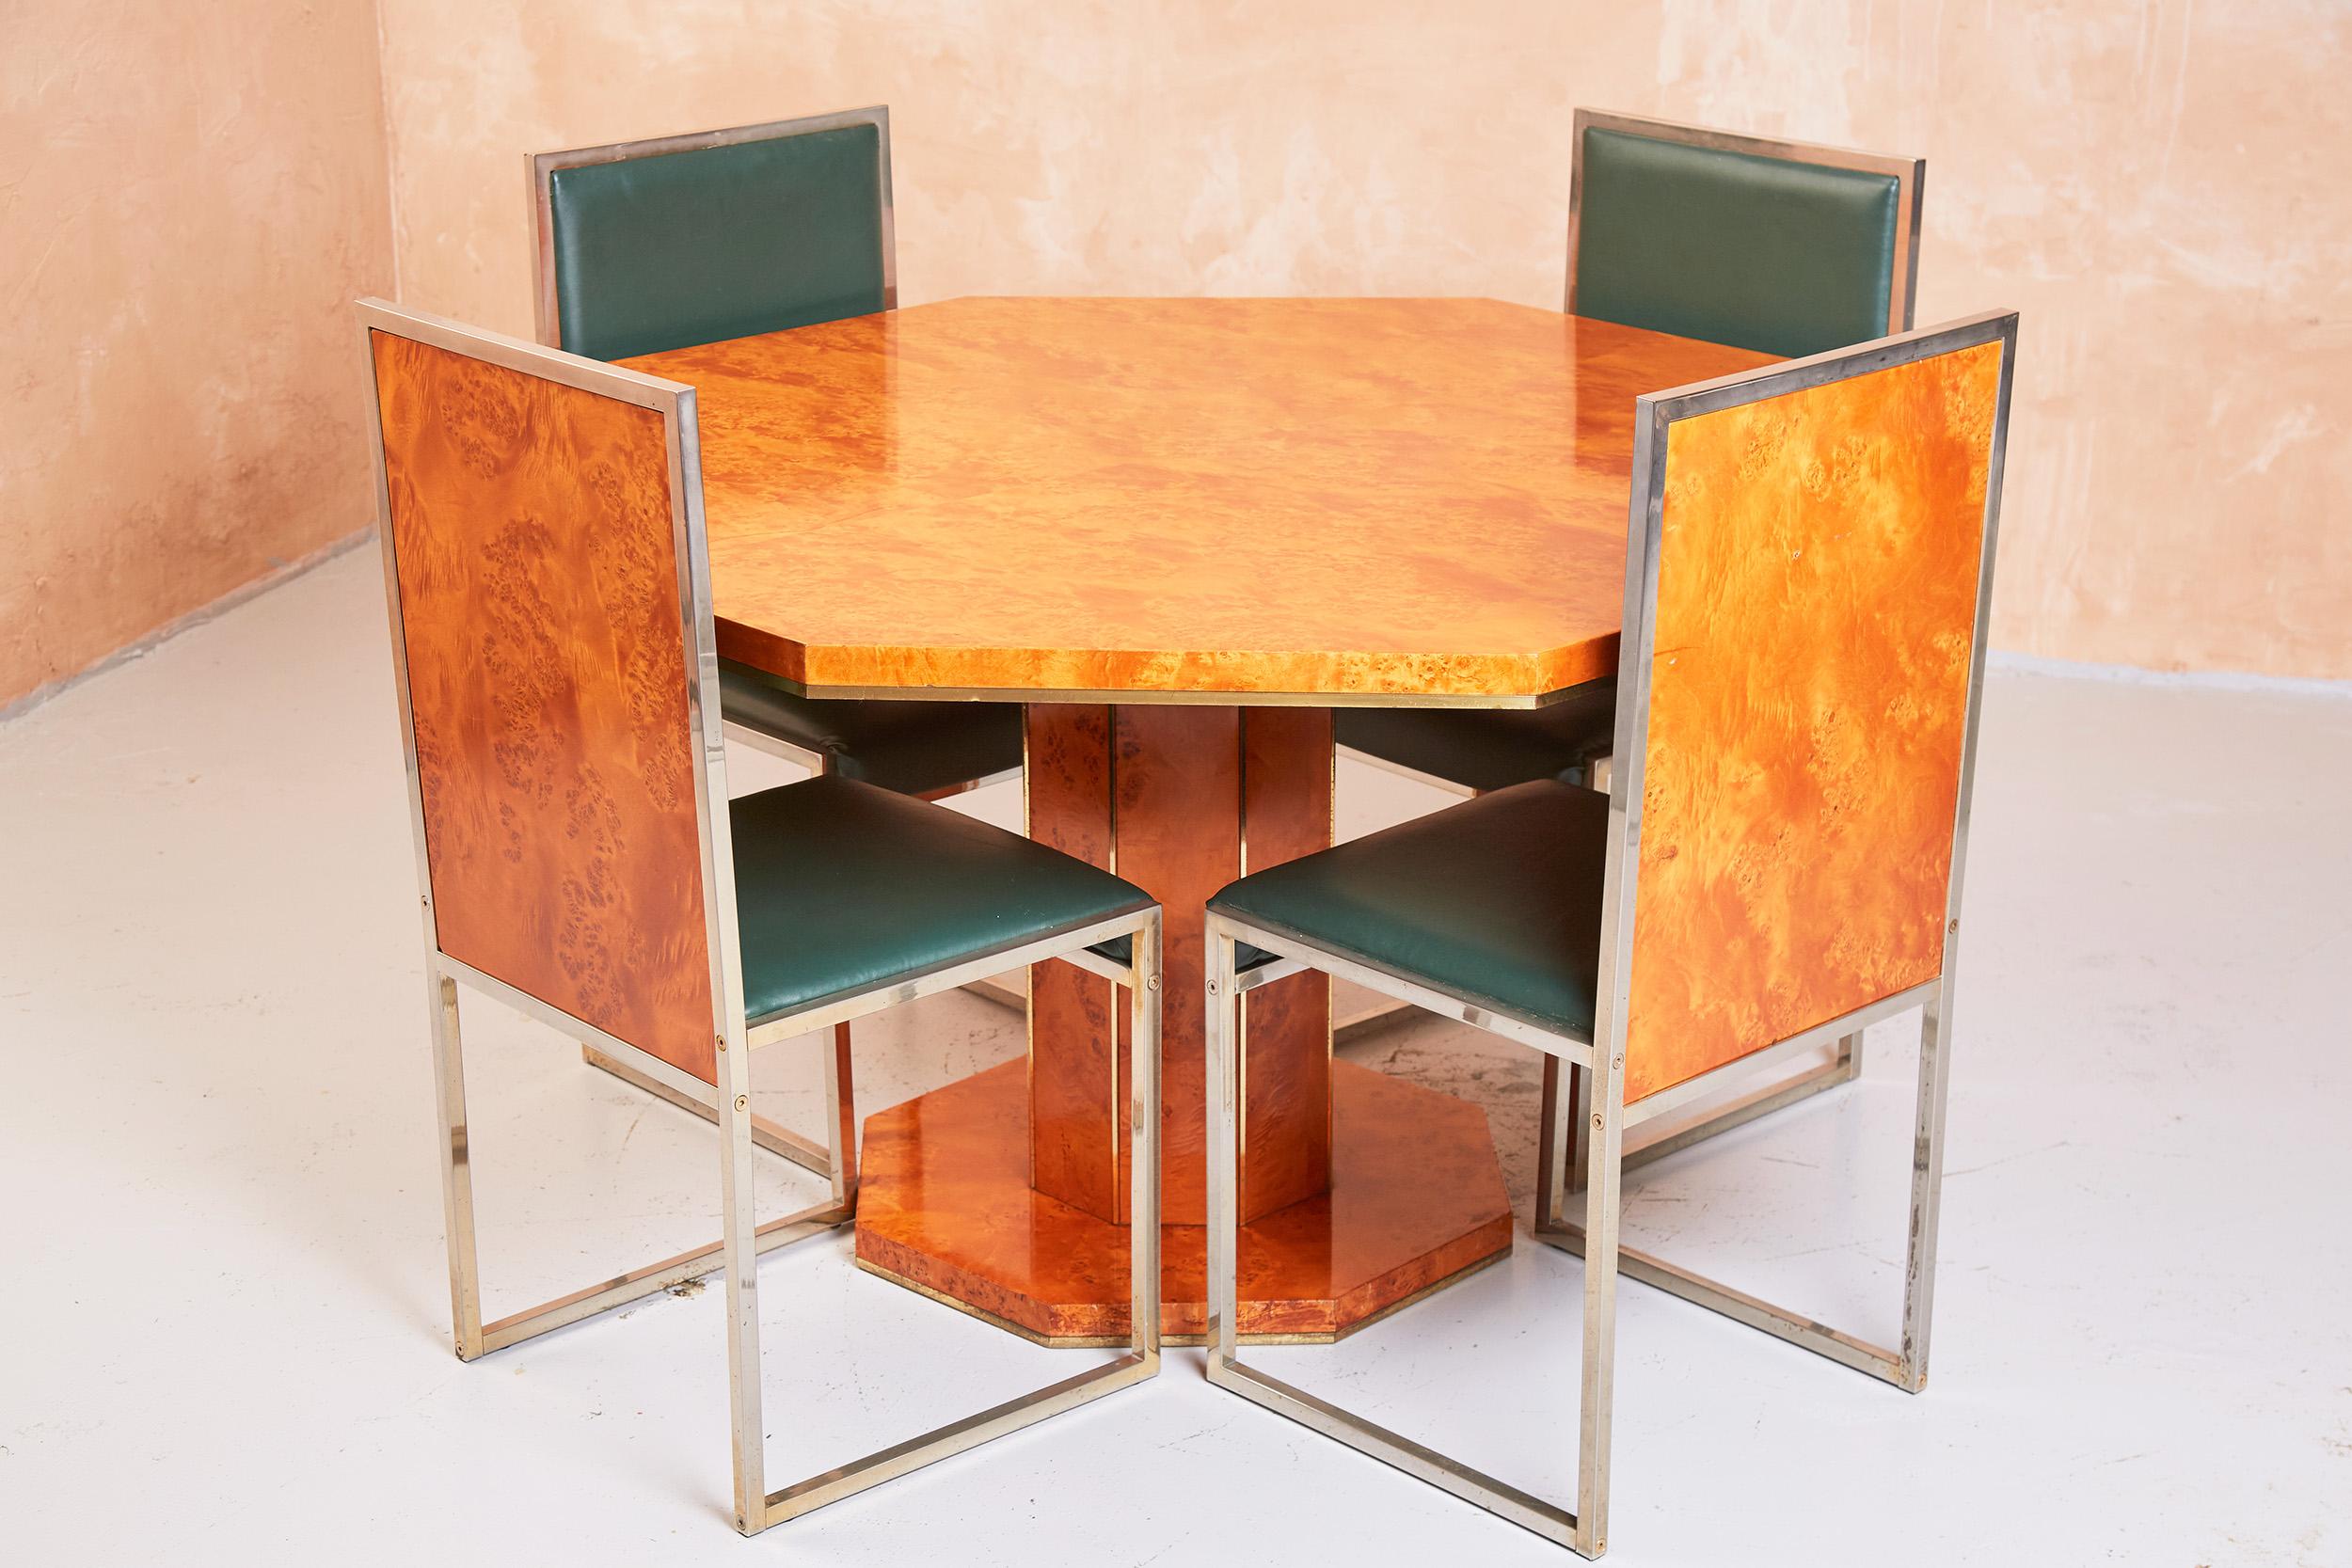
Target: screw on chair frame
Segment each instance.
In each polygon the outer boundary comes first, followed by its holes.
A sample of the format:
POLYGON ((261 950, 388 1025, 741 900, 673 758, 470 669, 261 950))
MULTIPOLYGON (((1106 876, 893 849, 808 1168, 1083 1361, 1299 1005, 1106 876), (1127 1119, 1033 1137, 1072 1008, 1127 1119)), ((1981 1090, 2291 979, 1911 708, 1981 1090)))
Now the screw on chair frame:
POLYGON ((358 303, 362 345, 373 367, 376 335, 404 339, 660 413, 663 419, 685 665, 681 670, 690 731, 718 1083, 712 1084, 445 951, 438 929, 380 407, 371 422, 375 484, 424 938, 454 1342, 460 1359, 472 1360, 717 1269, 724 1269, 736 1525, 748 1535, 1154 1375, 1159 1368, 1158 1159, 1161 911, 1155 906, 985 952, 780 1014, 746 1019, 742 998, 715 653, 692 388, 371 299, 358 303), (853 1137, 837 1054, 828 1074, 828 1153, 834 1189, 829 1200, 760 1226, 754 1211, 750 1053, 756 1047, 834 1025, 1006 969, 1057 958, 1130 988, 1135 1056, 1130 1087, 1138 1175, 1132 1184, 1132 1334, 1126 1354, 1050 1386, 773 1492, 766 1490, 755 1261, 759 1254, 832 1229, 851 1217, 856 1175, 853 1137), (457 989, 459 981, 564 1032, 637 1074, 673 1102, 710 1108, 720 1129, 722 1239, 492 1322, 483 1323, 457 989), (1126 936, 1131 961, 1121 964, 1089 949, 1126 936))
POLYGON ((1295 933, 1209 911, 1206 986, 1210 1056, 1209 1380, 1590 1558, 1606 1551, 1616 1277, 1622 1273, 1915 1393, 1926 1381, 1942 1164, 1954 962, 1950 942, 1958 928, 2014 354, 2015 314, 1993 313, 1638 399, 1615 758, 1611 776, 1595 1028, 1589 1040, 1391 974, 1295 933), (1669 430, 1675 421, 1995 342, 2000 356, 1988 455, 1941 951, 1936 974, 1626 1105, 1626 1060, 1669 430), (1536 1212, 1538 1237, 1585 1259, 1582 1388, 1576 1509, 1564 1509, 1244 1364, 1237 1355, 1239 1114, 1245 1099, 1235 1011, 1242 991, 1311 967, 1538 1049, 1546 1057, 1543 1160, 1536 1212), (1712 1092, 1740 1074, 1856 1037, 1870 1023, 1916 1006, 1925 1011, 1912 1167, 1901 1344, 1890 1351, 1620 1243, 1626 1127, 1712 1092), (1565 1216, 1569 1118, 1579 1132, 1586 1198, 1581 1225, 1565 1216), (1583 1073, 1589 1098, 1576 1104, 1555 1091, 1561 1063, 1583 1073), (1236 975, 1235 946, 1242 942, 1277 955, 1277 961, 1236 975))

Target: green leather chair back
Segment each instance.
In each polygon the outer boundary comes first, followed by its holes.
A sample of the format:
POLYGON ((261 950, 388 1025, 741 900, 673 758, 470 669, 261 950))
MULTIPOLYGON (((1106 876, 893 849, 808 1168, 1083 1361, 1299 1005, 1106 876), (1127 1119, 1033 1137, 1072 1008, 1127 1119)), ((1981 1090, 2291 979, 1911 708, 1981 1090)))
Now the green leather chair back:
POLYGON ((723 132, 542 155, 532 160, 540 242, 540 335, 544 341, 590 357, 610 360, 875 312, 895 306, 886 111, 880 108, 723 132))
POLYGON ((1793 357, 1841 347, 1910 328, 1921 162, 1715 134, 1668 124, 1578 111, 1567 308, 1574 314, 1793 357))

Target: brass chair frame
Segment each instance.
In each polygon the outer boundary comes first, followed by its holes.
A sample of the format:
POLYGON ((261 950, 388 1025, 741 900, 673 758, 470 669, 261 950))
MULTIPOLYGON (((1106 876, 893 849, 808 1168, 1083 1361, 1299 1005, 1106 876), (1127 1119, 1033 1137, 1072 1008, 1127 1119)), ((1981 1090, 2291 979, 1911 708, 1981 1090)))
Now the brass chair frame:
POLYGON ((2013 364, 2016 315, 1994 311, 1853 347, 1645 396, 1638 401, 1615 753, 1627 763, 1611 776, 1596 1023, 1591 1039, 1388 972, 1294 932, 1209 911, 1206 983, 1210 1060, 1209 1381, 1593 1559, 1606 1551, 1617 1276, 1622 1273, 1915 1393, 1926 1381, 1941 1183, 1954 962, 1961 905, 2013 364), (1995 341, 2003 349, 1982 521, 1983 531, 1947 908, 1947 944, 1940 974, 1627 1106, 1623 1097, 1635 902, 1669 429, 1677 420, 1995 341), (1590 1099, 1571 1112, 1560 1096, 1547 1095, 1543 1177, 1536 1200, 1538 1237, 1584 1259, 1582 1385, 1575 1509, 1569 1510, 1458 1462, 1240 1361, 1237 1338, 1239 1114, 1245 1100, 1236 1013, 1242 992, 1308 968, 1321 971, 1527 1045, 1585 1072, 1590 1099), (1756 1069, 1858 1035, 1867 1024, 1916 1006, 1924 1011, 1913 1159, 1901 1342, 1891 1351, 1622 1244, 1619 1236, 1626 1127, 1724 1086, 1756 1069), (1586 1210, 1581 1225, 1565 1217, 1563 1118, 1571 1114, 1581 1131, 1586 1210), (1235 974, 1237 942, 1278 956, 1246 974, 1235 974))
POLYGON ((377 331, 404 337, 657 411, 664 420, 686 667, 680 670, 690 717, 719 1083, 711 1085, 441 950, 437 929, 379 409, 370 422, 375 490, 422 918, 454 1341, 459 1359, 470 1361, 719 1268, 724 1269, 736 1524, 747 1535, 1155 1375, 1159 1366, 1158 1160, 1161 911, 1156 907, 979 954, 784 1013, 746 1018, 742 991, 708 563, 693 388, 368 298, 357 306, 363 350, 377 331), (831 1199, 761 1226, 755 1212, 750 1066, 753 1049, 958 987, 990 973, 1057 958, 1130 988, 1136 1066, 1130 1074, 1138 1178, 1132 1184, 1132 1333, 1126 1354, 1071 1377, 773 1492, 766 1489, 756 1262, 757 1255, 835 1227, 852 1216, 855 1177, 853 1131, 837 1059, 828 1076, 831 1199), (486 1323, 483 1322, 458 1002, 459 982, 565 1033, 632 1069, 675 1101, 704 1110, 720 1127, 722 1239, 486 1323), (1121 965, 1089 949, 1126 935, 1132 962, 1121 965))

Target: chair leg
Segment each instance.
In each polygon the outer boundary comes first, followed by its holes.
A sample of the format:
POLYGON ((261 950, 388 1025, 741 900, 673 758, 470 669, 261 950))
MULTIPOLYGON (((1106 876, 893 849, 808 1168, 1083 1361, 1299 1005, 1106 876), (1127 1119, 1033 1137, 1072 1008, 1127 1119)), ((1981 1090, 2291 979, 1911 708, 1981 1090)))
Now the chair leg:
POLYGON ((458 999, 455 980, 428 961, 426 977, 435 1068, 436 1102, 439 1122, 439 1148, 455 1350, 459 1359, 469 1361, 485 1354, 458 999))
MULTIPOLYGON (((470 1360, 581 1321, 723 1267, 728 1238, 664 1259, 486 1323, 482 1321, 482 1305, 456 977, 428 957, 427 986, 433 1050, 455 1350, 462 1360, 470 1360)), ((845 1203, 829 1199, 743 1231, 754 1253, 762 1253, 830 1231, 852 1216, 845 1203)), ((640 1074, 667 1097, 685 1103, 694 1081, 655 1058, 640 1056, 640 1074), (667 1074, 674 1082, 665 1084, 656 1074, 667 1074)))
MULTIPOLYGON (((730 1294, 730 1352, 735 1386, 738 1508, 749 1519, 745 1533, 781 1523, 1156 1375, 1160 1363, 1158 1307, 1160 1292, 1158 1132, 1160 1122, 1160 1013, 1161 917, 1155 909, 1132 931, 1131 967, 1126 983, 1133 1009, 1131 1228, 1131 1335, 1128 1354, 993 1407, 762 1496, 756 1323, 730 1294)), ((835 1080, 842 1097, 832 1120, 838 1166, 854 1191, 854 1125, 847 1115, 847 1035, 836 1036, 835 1080)), ((727 1138, 730 1168, 748 1180, 748 1134, 738 1131, 727 1138)), ((723 1113, 744 1122, 741 1104, 722 1101, 723 1113)), ((743 1298, 755 1308, 755 1296, 747 1288, 743 1298)), ((737 1274, 729 1259, 730 1292, 737 1274)))
POLYGON ((1160 1255, 1161 1182, 1162 916, 1155 914, 1147 929, 1133 943, 1136 984, 1131 985, 1130 1133, 1131 1353, 1143 1364, 1145 1376, 1155 1374, 1160 1353, 1161 1259, 1160 1255))
POLYGON ((848 1215, 854 1215, 859 1181, 858 1129, 854 1101, 850 1023, 845 1021, 835 1024, 826 1077, 828 1147, 826 1153, 834 1203, 848 1215))
POLYGON ((1212 1381, 1235 1359, 1238 1348, 1238 1239, 1239 1126, 1243 1054, 1235 1046, 1239 1002, 1235 988, 1236 941, 1213 914, 1205 930, 1204 986, 1207 1081, 1204 1097, 1207 1118, 1207 1322, 1204 1338, 1212 1381))
POLYGON ((1623 1167, 1623 1045, 1609 1050, 1595 1048, 1593 1071, 1586 1075, 1591 1110, 1581 1117, 1589 1126, 1586 1190, 1582 1376, 1575 1549, 1587 1558, 1597 1558, 1606 1551, 1613 1417, 1618 1239, 1623 1167))
MULTIPOLYGON (((1238 1237, 1239 1128, 1246 1094, 1238 1032, 1234 930, 1213 912, 1206 927, 1209 1176, 1207 1374, 1210 1382, 1590 1558, 1605 1552, 1614 1350, 1616 1209, 1623 1119, 1620 1056, 1602 1073, 1599 1118, 1589 1142, 1591 1210, 1602 1241, 1585 1270, 1577 1506, 1574 1513, 1458 1462, 1243 1363, 1238 1356, 1238 1237)), ((1253 932, 1251 940, 1262 944, 1272 939, 1253 932)))
MULTIPOLYGON (((1949 981, 1940 979, 1924 1006, 1914 1148, 1901 1339, 1898 1349, 1888 1350, 1649 1254, 1618 1245, 1619 1269, 1625 1275, 1915 1394, 1924 1386, 1931 1314, 1936 1236, 1939 1216, 1945 1115, 1948 1090, 1948 1036, 1949 981)), ((1585 1252, 1585 1228, 1565 1218, 1539 1184, 1537 1237, 1572 1254, 1585 1252)), ((1548 1115, 1544 1131, 1549 1139, 1557 1130, 1548 1115)))
POLYGON ((1923 1010, 1905 1283, 1905 1301, 1900 1340, 1899 1385, 1910 1392, 1920 1392, 1927 1380, 1939 1221, 1944 1137, 1948 1090, 1950 982, 1943 979, 1923 1010))
POLYGON ((720 1036, 718 1119, 722 1212, 722 1261, 723 1265, 736 1526, 742 1534, 755 1535, 769 1524, 765 1487, 755 1233, 755 1201, 750 1103, 750 1049, 741 1030, 720 1036))
POLYGON ((1586 1172, 1577 1167, 1586 1157, 1589 1143, 1579 1125, 1585 1076, 1582 1069, 1547 1053, 1542 1056, 1534 1229, 1539 1233, 1563 1221, 1568 1212, 1568 1194, 1583 1189, 1586 1172))

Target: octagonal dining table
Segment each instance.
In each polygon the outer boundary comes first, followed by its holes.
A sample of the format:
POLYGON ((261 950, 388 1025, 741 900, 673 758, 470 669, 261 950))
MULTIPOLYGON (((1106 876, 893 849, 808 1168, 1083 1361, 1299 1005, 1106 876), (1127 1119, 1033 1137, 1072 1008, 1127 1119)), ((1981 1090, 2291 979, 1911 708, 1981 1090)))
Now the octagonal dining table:
MULTIPOLYGON (((1636 396, 1764 364, 1770 356, 1486 299, 959 298, 626 361, 696 388, 719 655, 813 696, 1025 704, 1025 811, 1029 835, 1136 881, 1164 903, 1164 1333, 1180 1341, 1204 1329, 1203 902, 1229 880, 1332 842, 1335 706, 1350 705, 1530 708, 1615 670, 1636 396)), ((1127 1333, 1125 1015, 1106 979, 1052 964, 1030 975, 1026 1053, 866 1119, 855 1250, 861 1266, 1045 1343, 1111 1342, 1127 1333)), ((1245 1026, 1242 1334, 1296 1340, 1332 1339, 1508 1252, 1512 1215, 1484 1115, 1475 1105, 1333 1057, 1329 981, 1299 974, 1249 993, 1245 1026)))

